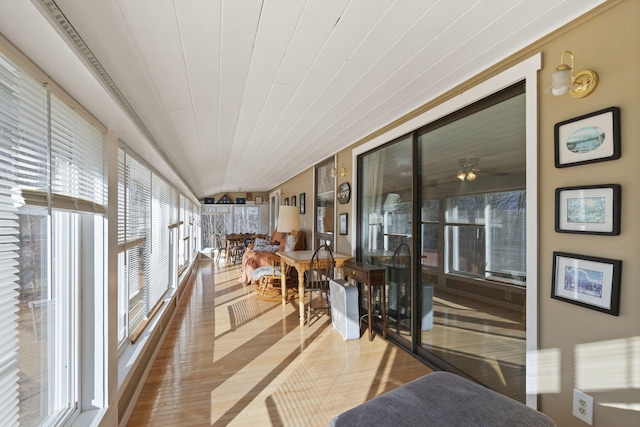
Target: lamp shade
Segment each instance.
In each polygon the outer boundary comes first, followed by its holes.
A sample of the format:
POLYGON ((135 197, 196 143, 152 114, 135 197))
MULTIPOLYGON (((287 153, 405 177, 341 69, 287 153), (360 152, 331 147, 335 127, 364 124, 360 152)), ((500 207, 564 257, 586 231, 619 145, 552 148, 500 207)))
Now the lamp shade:
POLYGON ((279 209, 277 231, 289 233, 293 230, 298 230, 300 225, 300 218, 297 206, 280 206, 279 209))

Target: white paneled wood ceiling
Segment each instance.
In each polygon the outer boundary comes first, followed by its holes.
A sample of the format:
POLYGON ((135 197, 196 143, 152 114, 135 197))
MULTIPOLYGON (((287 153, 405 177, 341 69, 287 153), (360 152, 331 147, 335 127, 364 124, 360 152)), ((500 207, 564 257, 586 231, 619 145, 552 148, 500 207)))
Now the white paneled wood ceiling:
MULTIPOLYGON (((66 19, 117 88, 138 119, 137 130, 147 138, 199 198, 225 191, 266 191, 364 137, 595 7, 604 0, 181 0, 31 0, 33 4, 63 36, 69 37, 59 22, 66 19)), ((13 0, 2 0, 7 14, 0 21, 2 32, 24 51, 39 55, 31 39, 15 30, 10 21, 13 0)), ((74 82, 66 82, 63 64, 52 64, 51 75, 84 105, 91 105, 91 94, 71 88, 74 82)), ((122 126, 95 113, 109 127, 117 132, 122 126)), ((121 134, 126 143, 133 135, 121 134)))

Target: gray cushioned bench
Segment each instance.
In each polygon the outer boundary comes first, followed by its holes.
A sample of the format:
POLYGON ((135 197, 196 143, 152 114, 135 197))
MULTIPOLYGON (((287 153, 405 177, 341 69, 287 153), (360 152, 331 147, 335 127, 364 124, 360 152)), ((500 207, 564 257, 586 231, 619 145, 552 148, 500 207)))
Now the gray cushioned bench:
POLYGON ((522 426, 531 427, 555 427, 554 422, 546 415, 514 400, 452 373, 442 372, 435 372, 419 378, 381 395, 341 414, 331 421, 330 427, 378 426, 414 426, 507 427, 522 426))

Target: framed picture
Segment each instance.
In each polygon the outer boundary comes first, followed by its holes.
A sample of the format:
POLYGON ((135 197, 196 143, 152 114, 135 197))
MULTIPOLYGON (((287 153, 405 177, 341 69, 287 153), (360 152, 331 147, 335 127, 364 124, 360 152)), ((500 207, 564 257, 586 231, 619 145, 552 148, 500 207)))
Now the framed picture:
POLYGON ((557 123, 554 127, 555 155, 555 166, 559 168, 618 159, 621 155, 620 118, 620 111, 618 107, 612 107, 557 123))
POLYGON ((348 233, 348 214, 346 213, 341 213, 339 216, 339 234, 342 235, 347 235, 348 233))
POLYGON ((204 204, 215 204, 215 198, 211 197, 212 198, 204 198, 204 204))
POLYGON ((255 203, 258 204, 262 204, 263 202, 263 197, 261 196, 256 196, 255 199, 255 203))
POLYGON ((300 214, 305 214, 305 199, 306 193, 302 193, 299 195, 300 207, 300 214))
POLYGON ((616 184, 576 187, 565 187, 556 189, 555 198, 555 232, 589 234, 614 235, 620 235, 620 214, 621 186, 616 184))
POLYGON ((236 198, 235 201, 236 204, 246 204, 246 198, 236 198))
POLYGON ((616 316, 619 315, 620 283, 622 261, 609 259, 578 255, 561 252, 554 252, 553 257, 552 298, 560 300, 616 316))
POLYGON ((292 196, 291 197, 291 204, 292 206, 296 206, 297 201, 296 200, 296 196, 294 195, 292 196))
POLYGON ((287 196, 284 200, 284 204, 285 206, 289 206, 289 199, 287 196))

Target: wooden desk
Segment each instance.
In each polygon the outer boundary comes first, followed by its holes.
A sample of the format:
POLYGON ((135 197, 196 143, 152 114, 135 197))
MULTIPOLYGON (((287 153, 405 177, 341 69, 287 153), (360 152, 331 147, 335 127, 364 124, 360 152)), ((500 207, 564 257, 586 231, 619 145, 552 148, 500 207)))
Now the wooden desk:
MULTIPOLYGON (((281 268, 281 272, 285 272, 287 264, 296 269, 298 274, 299 315, 300 321, 300 326, 304 326, 305 316, 304 272, 309 269, 314 250, 305 250, 300 251, 275 252, 280 258, 281 268)), ((333 253, 336 268, 341 268, 346 261, 352 259, 352 256, 337 253, 333 253)), ((282 286, 282 303, 286 305, 286 286, 282 286)))
POLYGON ((386 313, 385 268, 368 264, 353 260, 348 260, 344 265, 345 276, 357 282, 362 283, 368 288, 368 319, 369 341, 373 340, 374 334, 372 327, 373 321, 373 295, 372 288, 380 285, 382 294, 382 320, 383 324, 382 328, 383 338, 386 339, 387 319, 386 313))

